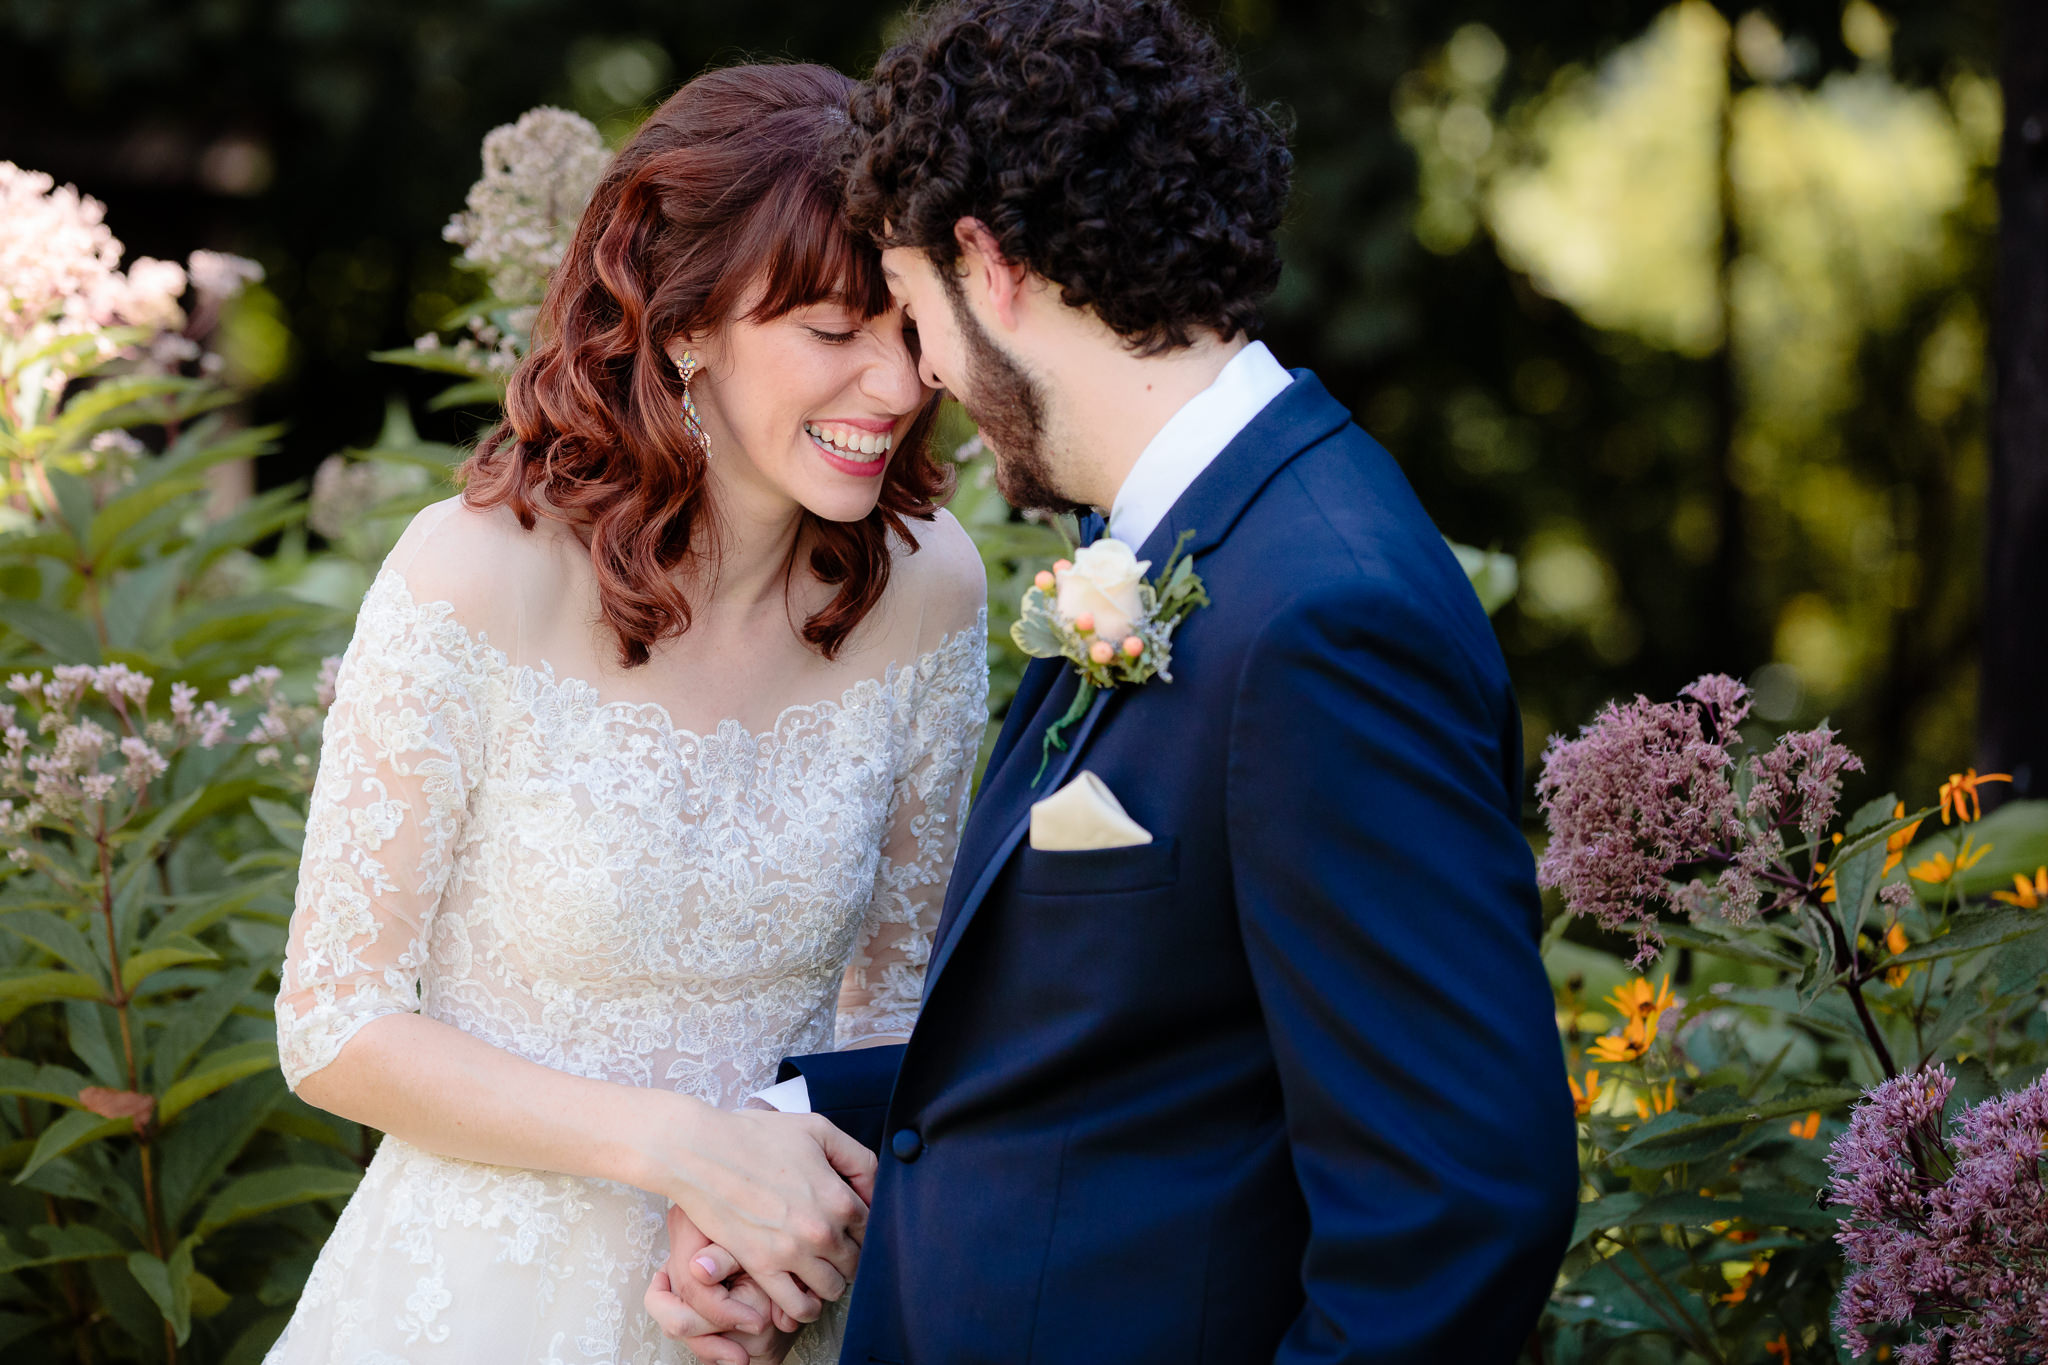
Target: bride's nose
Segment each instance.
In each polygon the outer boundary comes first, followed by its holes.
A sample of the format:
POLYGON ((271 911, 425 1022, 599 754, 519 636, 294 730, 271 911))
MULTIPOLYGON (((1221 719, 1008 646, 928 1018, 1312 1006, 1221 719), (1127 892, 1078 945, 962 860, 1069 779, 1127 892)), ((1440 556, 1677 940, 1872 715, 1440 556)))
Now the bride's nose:
POLYGON ((901 335, 890 339, 877 350, 863 370, 861 385, 863 393, 887 411, 898 414, 911 412, 925 401, 927 390, 916 359, 901 335))

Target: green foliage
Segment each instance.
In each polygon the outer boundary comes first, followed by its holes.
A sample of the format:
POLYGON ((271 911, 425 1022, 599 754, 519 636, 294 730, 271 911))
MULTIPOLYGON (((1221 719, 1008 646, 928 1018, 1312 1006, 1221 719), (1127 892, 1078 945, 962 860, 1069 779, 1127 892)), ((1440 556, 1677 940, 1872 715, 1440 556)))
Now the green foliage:
POLYGON ((345 632, 349 614, 302 594, 304 489, 284 488, 210 515, 209 469, 266 452, 276 432, 238 427, 221 409, 237 395, 202 377, 138 374, 119 352, 75 375, 61 403, 0 435, 0 670, 11 670, 0 727, 0 1143, 0 1361, 252 1359, 282 1325, 276 1316, 359 1176, 369 1134, 315 1113, 287 1094, 278 1072, 271 1012, 321 711, 294 699, 315 691, 321 651, 345 632), (283 539, 268 561, 254 552, 283 539))
POLYGON ((1945 1061, 1971 1099, 2027 1085, 2048 1069, 2048 902, 2028 893, 2048 854, 2048 802, 2013 802, 1982 821, 1941 824, 1938 810, 1911 813, 1888 794, 1845 820, 1838 842, 1791 849, 1780 868, 1800 889, 1789 909, 1743 926, 1708 916, 1659 926, 1668 944, 1663 961, 1633 980, 1618 959, 1563 940, 1568 914, 1553 921, 1547 951, 1581 1124, 1582 1205, 1568 1260, 1538 1334, 1543 1361, 1748 1362, 1839 1359, 1829 1317, 1844 1271, 1826 1198, 1825 1152, 1863 1092, 1886 1076, 1945 1061), (1965 846, 1987 852, 1965 872, 1950 872, 1965 846), (1603 1004, 1590 1002, 1587 982, 1615 987, 1603 1004), (1676 999, 1651 982, 1680 980, 1676 999))

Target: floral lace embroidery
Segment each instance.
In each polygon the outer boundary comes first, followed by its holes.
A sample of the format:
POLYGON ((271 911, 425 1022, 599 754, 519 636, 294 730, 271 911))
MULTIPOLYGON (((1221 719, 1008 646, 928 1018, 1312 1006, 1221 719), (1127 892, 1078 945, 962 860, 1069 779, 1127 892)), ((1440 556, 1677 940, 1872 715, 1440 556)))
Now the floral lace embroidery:
MULTIPOLYGON (((850 686, 839 699, 789 708, 759 735, 731 720, 702 735, 677 727, 658 704, 601 701, 593 685, 511 660, 458 622, 447 602, 416 602, 396 570, 384 569, 367 596, 339 674, 311 802, 292 933, 277 1009, 281 1063, 293 1086, 332 1061, 368 1019, 415 1009, 556 1070, 632 1084, 665 1086, 727 1108, 770 1081, 780 1057, 910 1030, 986 714, 985 616, 904 667, 850 686)), ((675 1361, 685 1358, 639 1311, 640 1290, 665 1251, 659 1200, 622 1186, 448 1160, 387 1138, 318 1263, 273 1361, 474 1360, 519 1324, 510 1359, 675 1361)), ((799 1343, 805 1356, 831 1358, 823 1339, 799 1343)))

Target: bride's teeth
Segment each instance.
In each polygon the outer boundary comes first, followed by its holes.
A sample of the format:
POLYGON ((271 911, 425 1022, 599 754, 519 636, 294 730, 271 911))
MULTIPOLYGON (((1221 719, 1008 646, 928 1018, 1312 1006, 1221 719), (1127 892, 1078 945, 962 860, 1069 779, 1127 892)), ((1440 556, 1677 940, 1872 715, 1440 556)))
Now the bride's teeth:
POLYGON ((841 426, 826 426, 806 422, 803 427, 810 436, 829 447, 847 454, 871 457, 888 452, 893 446, 893 433, 868 433, 841 426))

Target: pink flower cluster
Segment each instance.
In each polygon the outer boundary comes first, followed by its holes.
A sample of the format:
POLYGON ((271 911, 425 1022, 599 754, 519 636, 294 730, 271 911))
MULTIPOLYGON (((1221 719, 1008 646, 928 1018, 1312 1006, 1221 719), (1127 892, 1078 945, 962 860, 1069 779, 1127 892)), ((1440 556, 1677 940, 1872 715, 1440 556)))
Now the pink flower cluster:
POLYGON ((1737 924, 1805 897, 1806 885, 1786 866, 1788 829, 1814 843, 1836 814, 1842 775, 1862 765, 1826 728, 1786 734, 1767 753, 1740 756, 1740 726, 1750 713, 1749 691, 1739 680, 1708 674, 1682 690, 1679 701, 1612 703, 1574 739, 1552 736, 1536 787, 1552 836, 1538 870, 1539 884, 1562 891, 1568 911, 1636 937, 1639 966, 1662 945, 1656 926, 1660 907, 1691 916, 1717 912, 1737 924), (1674 882, 1673 874, 1687 868, 1713 869, 1712 877, 1674 882), (1737 797, 1737 778, 1746 763, 1751 780, 1746 797, 1737 797))
POLYGON ((2043 1185, 2044 1143, 2048 1143, 2048 1078, 1965 1109, 1946 1136, 1941 1123, 1954 1083, 1942 1067, 1898 1077, 1870 1092, 1830 1151, 1832 1201, 1847 1208, 1837 1238, 1852 1266, 1835 1313, 1851 1352, 1868 1355, 1882 1344, 1895 1344, 1900 1365, 2041 1365, 2048 1360, 2048 1194, 2043 1185))
MULTIPOLYGON (((65 665, 44 673, 13 674, 5 684, 18 701, 0 705, 0 835, 21 837, 47 822, 79 819, 92 807, 125 796, 138 803, 146 798, 151 784, 166 774, 176 753, 189 745, 209 750, 234 738, 235 715, 217 701, 199 702, 195 688, 183 681, 171 684, 167 716, 150 717, 147 705, 155 680, 118 663, 101 666, 65 665), (87 699, 98 698, 116 729, 83 712, 87 699), (22 716, 18 706, 27 705, 35 714, 22 716)), ((233 696, 253 694, 263 703, 242 743, 259 746, 253 758, 264 765, 280 762, 280 748, 318 721, 321 707, 294 706, 279 689, 280 671, 266 666, 234 680, 229 689, 233 696)), ((300 769, 310 768, 311 759, 302 753, 295 758, 300 769)), ((9 856, 23 862, 26 850, 16 847, 9 856)))

